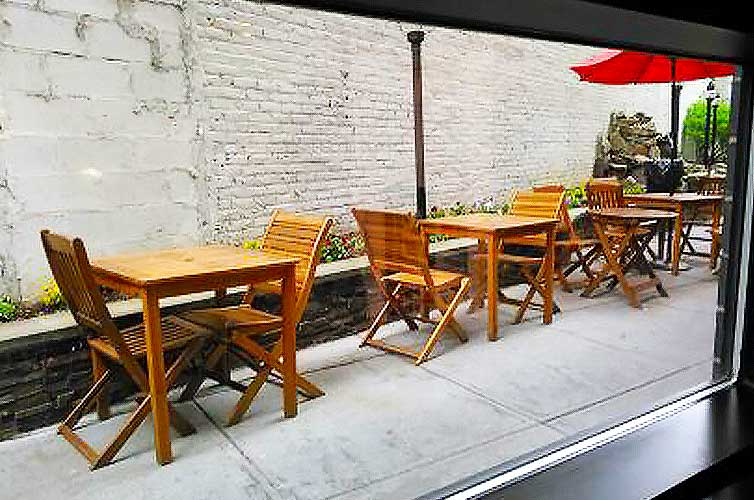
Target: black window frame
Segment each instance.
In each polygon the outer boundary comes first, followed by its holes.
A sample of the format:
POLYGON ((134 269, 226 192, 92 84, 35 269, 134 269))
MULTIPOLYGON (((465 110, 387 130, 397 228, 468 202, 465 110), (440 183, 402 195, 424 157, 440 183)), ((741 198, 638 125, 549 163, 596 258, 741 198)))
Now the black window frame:
MULTIPOLYGON (((723 16, 704 24, 688 21, 705 19, 705 15, 689 15, 694 5, 683 5, 685 19, 655 15, 658 9, 667 16, 669 9, 639 2, 630 10, 609 4, 576 0, 347 0, 277 0, 273 3, 423 24, 573 43, 648 51, 659 53, 735 63, 741 68, 734 78, 731 100, 731 141, 729 145, 729 170, 726 200, 723 207, 725 226, 722 259, 724 272, 720 279, 713 381, 732 381, 736 392, 744 387, 754 387, 754 279, 747 279, 742 326, 737 327, 740 279, 745 267, 749 277, 754 273, 754 260, 743 263, 743 255, 754 255, 753 239, 747 242, 748 249, 743 248, 744 223, 751 223, 745 211, 751 165, 752 116, 754 112, 754 27, 746 32, 729 28, 723 16), (742 332, 740 353, 735 353, 737 329, 742 332), (736 360, 740 365, 735 373, 736 360)), ((715 5, 715 10, 725 16, 736 16, 737 5, 732 4, 726 9, 724 3, 715 5)), ((535 458, 530 455, 521 459, 528 460, 535 458)))

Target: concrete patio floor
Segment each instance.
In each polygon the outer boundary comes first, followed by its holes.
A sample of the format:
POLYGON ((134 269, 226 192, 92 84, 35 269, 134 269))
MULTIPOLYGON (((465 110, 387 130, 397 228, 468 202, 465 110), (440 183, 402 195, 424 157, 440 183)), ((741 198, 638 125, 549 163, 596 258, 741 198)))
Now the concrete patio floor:
MULTIPOLYGON (((502 338, 494 343, 486 341, 486 313, 467 314, 463 305, 457 316, 472 337, 465 345, 447 335, 431 360, 416 368, 410 359, 367 348, 359 349, 357 336, 300 351, 298 367, 327 392, 324 397, 302 402, 297 419, 282 419, 280 389, 268 384, 241 423, 228 429, 223 423, 238 394, 212 386, 204 387, 196 401, 178 406, 199 430, 194 436, 173 439, 175 462, 159 468, 154 461, 150 423, 143 425, 112 464, 92 474, 83 459, 50 427, 0 445, 0 473, 6 479, 1 498, 142 499, 345 499, 412 498, 581 431, 645 411, 711 379, 717 282, 702 259, 693 259, 691 269, 676 277, 660 272, 671 297, 665 299, 651 292, 640 310, 630 308, 620 290, 590 300, 558 291, 557 300, 563 310, 549 326, 534 312, 520 325, 511 325, 511 308, 500 307, 502 338)), ((124 418, 122 414, 103 423, 90 421, 82 434, 99 444, 109 438, 124 418)), ((407 337, 402 324, 385 326, 394 337, 407 337)))

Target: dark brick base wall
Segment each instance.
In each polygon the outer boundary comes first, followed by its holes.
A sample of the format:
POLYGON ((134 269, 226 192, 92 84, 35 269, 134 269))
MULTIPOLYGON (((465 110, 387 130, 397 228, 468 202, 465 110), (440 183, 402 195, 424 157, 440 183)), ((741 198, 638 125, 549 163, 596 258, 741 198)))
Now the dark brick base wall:
MULTIPOLYGON (((84 394, 91 384, 91 369, 85 333, 78 328, 70 328, 0 343, 0 440, 62 420, 75 402, 84 394)), ((299 327, 298 344, 300 348, 352 335, 365 329, 382 301, 371 274, 363 268, 318 278, 315 283, 308 308, 299 327)), ((466 270, 468 258, 467 250, 452 250, 433 256, 434 266, 447 269, 466 270)), ((135 390, 131 383, 112 383, 111 401, 121 401, 135 390)), ((262 296, 255 299, 255 306, 274 310, 276 303, 275 298, 262 296)), ((164 309, 166 314, 195 307, 206 307, 214 304, 206 302, 164 309)), ((125 327, 138 323, 141 319, 140 314, 117 319, 120 326, 125 327)), ((240 301, 239 295, 226 298, 229 303, 240 301)))

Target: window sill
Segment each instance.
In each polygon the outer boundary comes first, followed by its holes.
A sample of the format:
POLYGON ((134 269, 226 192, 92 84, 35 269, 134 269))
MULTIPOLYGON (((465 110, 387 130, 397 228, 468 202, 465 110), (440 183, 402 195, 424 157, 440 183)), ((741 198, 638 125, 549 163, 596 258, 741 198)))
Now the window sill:
MULTIPOLYGON (((662 420, 507 487, 474 498, 515 500, 535 498, 539 500, 558 499, 591 499, 632 500, 642 498, 688 498, 688 492, 694 492, 692 498, 702 498, 727 486, 720 482, 721 472, 730 475, 731 468, 739 462, 741 457, 750 456, 754 449, 754 391, 734 384, 662 420)), ((444 490, 441 496, 446 496, 450 491, 444 490)))

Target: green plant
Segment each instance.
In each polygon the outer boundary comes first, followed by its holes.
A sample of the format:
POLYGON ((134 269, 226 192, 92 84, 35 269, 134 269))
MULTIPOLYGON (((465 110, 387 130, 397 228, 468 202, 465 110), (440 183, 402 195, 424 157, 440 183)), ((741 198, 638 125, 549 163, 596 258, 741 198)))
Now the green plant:
POLYGON ((40 308, 45 311, 50 312, 63 308, 65 305, 65 300, 54 278, 48 278, 40 287, 41 294, 39 300, 40 308))
POLYGON ((15 320, 18 316, 19 311, 19 307, 17 303, 11 298, 7 296, 0 296, 0 322, 6 322, 15 320))
POLYGON ((636 181, 628 178, 623 181, 623 190, 624 194, 641 194, 646 192, 646 188, 636 181))
POLYGON ((261 248, 261 241, 258 239, 251 239, 253 240, 249 240, 243 241, 241 246, 245 249, 255 250, 261 248))
MULTIPOLYGON (((706 108, 707 104, 705 99, 699 99, 689 107, 683 122, 683 139, 693 142, 697 150, 697 158, 703 159, 706 116, 706 108)), ((719 154, 714 161, 724 161, 727 156, 726 151, 730 133, 730 102, 721 100, 717 110, 717 128, 715 144, 712 149, 719 154)), ((710 126, 710 141, 711 135, 712 123, 710 126)))
POLYGON ((586 182, 584 181, 578 185, 570 187, 565 190, 565 203, 568 208, 574 208, 583 207, 587 205, 586 193, 586 182))

